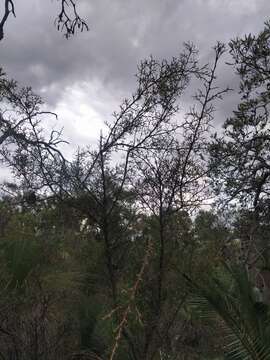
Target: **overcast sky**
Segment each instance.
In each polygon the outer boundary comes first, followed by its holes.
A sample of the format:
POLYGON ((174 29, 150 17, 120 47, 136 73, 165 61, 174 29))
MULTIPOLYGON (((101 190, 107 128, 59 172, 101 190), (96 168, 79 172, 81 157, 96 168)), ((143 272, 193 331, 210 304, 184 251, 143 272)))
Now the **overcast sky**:
MULTIPOLYGON (((270 0, 78 0, 78 11, 87 21, 90 27, 90 32, 77 34, 74 38, 67 40, 54 28, 54 20, 60 4, 57 0, 14 0, 16 8, 16 19, 10 18, 6 27, 4 40, 0 43, 1 65, 9 75, 23 84, 32 86, 35 91, 43 96, 49 107, 60 115, 59 126, 64 125, 66 138, 75 146, 89 143, 97 136, 104 120, 108 120, 124 96, 127 97, 135 87, 135 76, 137 63, 151 54, 159 58, 169 58, 180 53, 183 41, 192 41, 197 45, 203 59, 208 59, 211 48, 217 40, 227 42, 232 38, 251 32, 257 32, 263 28, 263 24, 270 12, 270 0)), ((222 68, 220 72, 222 81, 227 81, 230 86, 232 74, 222 68)), ((230 106, 233 100, 232 95, 221 109, 223 115, 230 106)))

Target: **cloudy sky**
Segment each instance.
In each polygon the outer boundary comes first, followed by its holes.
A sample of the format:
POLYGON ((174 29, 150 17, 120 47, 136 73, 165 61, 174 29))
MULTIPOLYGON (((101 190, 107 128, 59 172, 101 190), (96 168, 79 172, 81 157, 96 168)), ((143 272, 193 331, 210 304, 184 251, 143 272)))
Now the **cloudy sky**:
MULTIPOLYGON (((67 40, 56 29, 53 22, 61 4, 56 0, 14 0, 16 8, 16 19, 10 18, 6 27, 5 38, 0 44, 1 65, 9 76, 17 80, 22 84, 32 86, 35 91, 43 96, 49 108, 57 112, 60 118, 59 125, 65 128, 65 138, 69 140, 74 147, 92 142, 97 136, 104 120, 110 119, 112 112, 116 110, 123 97, 127 97, 135 87, 135 76, 137 63, 151 54, 158 58, 167 58, 179 54, 183 41, 192 41, 197 45, 203 59, 209 58, 212 47, 217 40, 227 42, 232 38, 260 30, 270 14, 270 0, 77 0, 79 13, 87 20, 91 31, 77 34, 74 38, 67 40)), ((220 70, 221 79, 231 85, 233 75, 224 68, 220 70)), ((222 106, 228 108, 233 101, 232 96, 222 106)), ((220 113, 225 114, 226 108, 220 113)))

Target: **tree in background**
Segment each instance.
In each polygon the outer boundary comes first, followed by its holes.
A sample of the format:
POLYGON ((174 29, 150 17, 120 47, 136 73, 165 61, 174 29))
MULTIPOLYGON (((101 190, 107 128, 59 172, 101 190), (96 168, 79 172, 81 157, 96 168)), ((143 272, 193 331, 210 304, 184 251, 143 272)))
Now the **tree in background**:
POLYGON ((233 65, 240 78, 240 87, 241 101, 231 118, 226 120, 222 136, 216 136, 210 147, 210 151, 212 156, 210 166, 213 171, 213 182, 217 192, 221 197, 223 204, 234 202, 245 210, 253 211, 253 220, 250 220, 250 233, 245 235, 250 239, 244 243, 245 249, 244 261, 252 263, 259 252, 265 255, 265 262, 268 262, 268 242, 260 244, 256 243, 257 231, 260 227, 260 220, 268 210, 270 175, 270 140, 269 117, 270 95, 269 85, 270 77, 269 61, 270 57, 270 26, 267 22, 263 31, 257 36, 249 35, 243 38, 238 38, 230 42, 230 51, 233 61, 233 65), (250 247, 254 248, 250 252, 250 247))

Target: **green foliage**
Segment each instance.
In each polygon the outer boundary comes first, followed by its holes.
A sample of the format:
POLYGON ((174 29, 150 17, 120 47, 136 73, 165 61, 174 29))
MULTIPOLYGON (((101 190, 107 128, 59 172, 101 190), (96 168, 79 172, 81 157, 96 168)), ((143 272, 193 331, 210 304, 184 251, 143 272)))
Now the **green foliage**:
POLYGON ((217 324, 225 330, 226 338, 225 351, 229 359, 266 359, 270 358, 270 320, 269 305, 257 301, 254 295, 254 286, 250 281, 247 271, 242 266, 235 266, 231 267, 224 265, 217 270, 216 274, 210 274, 204 283, 199 283, 188 276, 184 275, 190 296, 190 305, 204 318, 208 320, 216 320, 217 324))
POLYGON ((270 34, 269 22, 267 22, 263 31, 257 36, 249 35, 243 38, 237 38, 230 42, 230 51, 233 60, 232 64, 240 78, 240 87, 241 101, 236 110, 233 111, 233 116, 227 119, 224 124, 224 130, 221 136, 215 136, 210 146, 211 160, 209 166, 213 173, 213 184, 218 194, 222 193, 229 200, 236 199, 246 208, 260 208, 260 202, 267 198, 270 175, 269 168, 270 135, 269 122, 270 90, 269 86, 270 34))

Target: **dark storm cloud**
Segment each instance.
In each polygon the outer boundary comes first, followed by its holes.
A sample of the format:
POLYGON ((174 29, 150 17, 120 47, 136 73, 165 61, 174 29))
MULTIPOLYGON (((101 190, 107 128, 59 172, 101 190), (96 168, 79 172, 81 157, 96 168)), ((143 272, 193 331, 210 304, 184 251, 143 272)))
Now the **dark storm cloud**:
MULTIPOLYGON (((218 39, 226 42, 232 37, 261 29, 270 11, 270 0, 136 0, 78 0, 79 10, 90 25, 90 31, 76 36, 68 41, 54 28, 53 23, 59 7, 59 2, 47 0, 30 0, 24 1, 14 0, 16 5, 17 19, 10 18, 8 24, 4 41, 0 44, 1 64, 10 75, 24 84, 31 85, 37 91, 43 91, 45 98, 49 103, 54 104, 61 98, 63 89, 75 83, 97 80, 104 85, 104 89, 115 94, 123 94, 130 91, 134 87, 136 67, 140 60, 152 54, 158 58, 169 57, 177 55, 183 41, 191 40, 198 46, 205 61, 209 59, 210 49, 218 39)), ((221 79, 228 80, 228 75, 220 71, 221 79)))
MULTIPOLYGON (((69 140, 72 146, 66 150, 70 156, 76 146, 96 142, 103 119, 107 119, 116 108, 123 96, 128 96, 135 86, 135 76, 137 63, 151 54, 158 58, 169 58, 178 54, 184 41, 192 41, 198 46, 203 64, 211 60, 211 48, 217 40, 228 42, 231 38, 262 29, 264 22, 270 14, 270 0, 78 0, 79 10, 90 26, 90 31, 78 35, 68 41, 54 28, 54 20, 61 4, 56 0, 15 0, 17 18, 10 18, 5 30, 5 38, 0 44, 0 64, 9 75, 23 84, 32 86, 60 116, 58 127, 63 125, 65 129, 65 139, 69 140)), ((238 100, 235 93, 226 97, 226 101, 217 104, 216 123, 221 123, 231 112, 238 100)), ((224 86, 229 85, 237 89, 238 83, 231 70, 223 65, 219 71, 219 81, 224 86)), ((184 98, 185 106, 189 106, 190 99, 184 98)), ((1 169, 0 178, 4 176, 1 169)))

